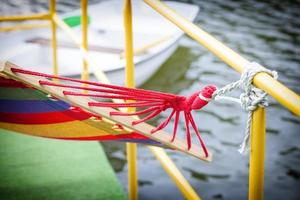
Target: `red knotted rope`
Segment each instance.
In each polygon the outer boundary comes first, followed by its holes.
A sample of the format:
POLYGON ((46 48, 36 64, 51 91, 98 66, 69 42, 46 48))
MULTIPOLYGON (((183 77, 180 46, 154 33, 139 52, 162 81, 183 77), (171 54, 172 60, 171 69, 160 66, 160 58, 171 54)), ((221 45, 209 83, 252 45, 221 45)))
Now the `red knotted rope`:
POLYGON ((11 71, 15 73, 20 73, 34 76, 62 80, 77 83, 85 84, 85 86, 79 86, 68 84, 55 83, 50 81, 39 80, 39 84, 48 86, 59 87, 76 90, 90 91, 95 93, 89 94, 65 90, 62 94, 72 96, 83 96, 96 98, 113 99, 121 99, 126 101, 130 101, 134 100, 135 102, 114 103, 106 102, 100 102, 94 101, 88 102, 89 106, 118 108, 127 107, 135 107, 144 108, 143 110, 132 113, 115 112, 111 112, 110 115, 129 116, 137 115, 138 116, 146 114, 148 115, 143 118, 132 122, 132 126, 149 120, 155 117, 165 110, 171 107, 172 111, 168 117, 150 132, 154 133, 166 127, 175 114, 173 134, 171 141, 172 143, 175 139, 180 116, 180 112, 183 112, 185 121, 188 151, 191 147, 191 142, 190 123, 194 130, 206 157, 208 156, 208 152, 202 139, 192 115, 190 111, 200 109, 206 105, 217 87, 210 85, 205 87, 201 90, 188 97, 180 96, 172 94, 140 89, 128 88, 120 86, 98 83, 57 76, 15 68, 11 68, 11 71), (93 87, 87 87, 86 85, 91 86, 93 87))

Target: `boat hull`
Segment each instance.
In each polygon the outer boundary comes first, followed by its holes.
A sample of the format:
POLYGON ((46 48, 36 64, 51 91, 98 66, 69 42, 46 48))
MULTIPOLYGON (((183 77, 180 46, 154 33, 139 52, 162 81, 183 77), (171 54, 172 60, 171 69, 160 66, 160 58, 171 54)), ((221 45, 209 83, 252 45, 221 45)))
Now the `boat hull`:
MULTIPOLYGON (((138 63, 136 63, 135 68, 136 79, 135 80, 136 85, 139 86, 141 85, 149 79, 160 67, 174 52, 177 49, 178 45, 178 41, 169 46, 161 52, 151 58, 142 61, 138 63)), ((120 68, 120 69, 109 71, 105 71, 105 73, 108 77, 108 78, 113 84, 120 85, 126 85, 124 84, 125 76, 125 68, 120 68)))
MULTIPOLYGON (((91 19, 89 25, 88 37, 89 47, 89 73, 92 74, 98 71, 104 72, 113 84, 124 85, 126 59, 121 55, 124 55, 125 43, 122 10, 124 5, 118 0, 111 0, 88 6, 88 12, 91 19)), ((134 52, 138 49, 146 49, 140 53, 135 53, 134 58, 136 86, 139 86, 151 77, 158 69, 172 54, 177 48, 179 39, 183 36, 183 32, 140 0, 133 0, 133 35, 134 52), (150 48, 144 48, 150 45, 150 48)), ((1 40, 0 55, 0 60, 8 60, 32 71, 37 71, 50 74, 53 73, 53 67, 51 40, 51 33, 48 28, 46 29, 20 31, 5 33, 0 33, 1 40)), ((83 65, 83 57, 77 46, 64 32, 57 29, 57 47, 58 74, 62 76, 69 76, 78 77, 82 73, 83 65)), ((194 20, 198 12, 198 7, 193 5, 175 2, 164 2, 179 12, 190 21, 194 20)), ((63 18, 82 15, 80 10, 76 10, 59 17, 63 18)), ((72 27, 74 33, 80 37, 82 31, 80 26, 72 27)))

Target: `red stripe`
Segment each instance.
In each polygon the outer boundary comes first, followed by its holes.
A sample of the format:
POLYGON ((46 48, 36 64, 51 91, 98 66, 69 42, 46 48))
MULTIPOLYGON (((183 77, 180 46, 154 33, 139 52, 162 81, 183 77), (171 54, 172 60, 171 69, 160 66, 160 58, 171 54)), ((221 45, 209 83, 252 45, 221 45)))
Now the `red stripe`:
POLYGON ((3 77, 0 76, 0 87, 6 87, 21 88, 33 88, 29 86, 27 86, 24 84, 20 82, 15 81, 15 80, 3 77))
POLYGON ((31 114, 23 113, 5 113, 1 112, 0 115, 0 121, 5 122, 19 124, 49 124, 67 122, 77 120, 85 120, 93 116, 92 114, 76 109, 71 109, 73 110, 67 110, 60 112, 35 113, 29 113, 31 114))

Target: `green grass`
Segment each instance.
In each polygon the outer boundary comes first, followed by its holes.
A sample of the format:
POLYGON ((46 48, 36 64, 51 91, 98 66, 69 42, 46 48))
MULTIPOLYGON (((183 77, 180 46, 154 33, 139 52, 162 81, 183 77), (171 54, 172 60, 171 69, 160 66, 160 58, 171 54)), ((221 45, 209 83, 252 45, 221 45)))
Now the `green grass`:
POLYGON ((0 199, 20 199, 24 200, 28 199, 32 200, 37 199, 62 199, 66 200, 70 199, 74 200, 79 199, 125 199, 125 194, 112 169, 101 146, 98 142, 87 142, 65 141, 41 138, 18 134, 0 129, 0 199))

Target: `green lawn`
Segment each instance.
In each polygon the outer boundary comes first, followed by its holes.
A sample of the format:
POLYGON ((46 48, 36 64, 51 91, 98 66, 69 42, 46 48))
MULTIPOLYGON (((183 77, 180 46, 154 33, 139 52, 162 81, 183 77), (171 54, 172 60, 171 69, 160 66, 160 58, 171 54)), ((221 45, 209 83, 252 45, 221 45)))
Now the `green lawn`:
POLYGON ((112 169, 101 146, 98 142, 86 142, 66 141, 40 138, 14 133, 0 129, 0 199, 20 199, 24 200, 28 199, 32 200, 37 199, 52 199, 61 199, 66 200, 70 199, 74 200, 79 199, 125 199, 125 194, 112 169))

